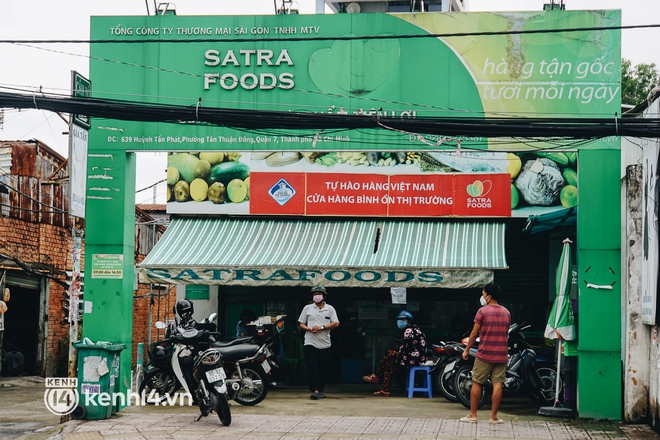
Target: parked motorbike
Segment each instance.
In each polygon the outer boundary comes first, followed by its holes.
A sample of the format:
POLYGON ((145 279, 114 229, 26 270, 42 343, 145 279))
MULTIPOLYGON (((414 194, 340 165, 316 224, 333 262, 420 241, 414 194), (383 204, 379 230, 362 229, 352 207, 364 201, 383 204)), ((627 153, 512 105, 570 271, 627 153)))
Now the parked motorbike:
MULTIPOLYGON (((149 362, 139 386, 139 393, 146 398, 145 403, 160 404, 175 393, 182 387, 173 370, 171 362, 174 344, 167 340, 175 335, 178 328, 193 328, 215 332, 217 327, 214 321, 217 314, 212 313, 209 317, 198 323, 192 320, 179 317, 168 324, 159 321, 154 325, 159 329, 166 329, 164 340, 152 343, 148 351, 149 362)), ((248 341, 238 341, 235 343, 244 343, 248 341)), ((177 316, 175 308, 175 317, 177 316)))
MULTIPOLYGON (((222 354, 224 368, 228 376, 226 381, 229 386, 229 397, 242 405, 252 406, 261 402, 267 395, 269 387, 276 385, 276 374, 280 368, 274 353, 279 340, 279 331, 282 327, 285 316, 279 317, 274 326, 277 330, 276 334, 271 334, 267 331, 257 329, 255 335, 226 341, 217 341, 218 334, 213 323, 216 314, 212 315, 200 323, 189 322, 196 330, 209 332, 210 337, 198 349, 214 348, 222 354)), ((172 345, 167 339, 153 344, 149 352, 150 363, 139 389, 145 395, 147 403, 160 403, 179 389, 181 384, 171 366, 172 345)), ((170 325, 166 334, 167 338, 176 326, 170 325)), ((162 329, 166 325, 160 323, 162 329)))
POLYGON ((442 350, 431 368, 432 377, 436 390, 448 400, 452 402, 457 402, 458 400, 453 384, 455 371, 463 364, 471 364, 471 361, 463 361, 461 356, 465 346, 462 342, 451 341, 442 343, 442 350))
POLYGON ((178 327, 170 337, 163 341, 166 344, 171 343, 174 348, 170 356, 172 370, 176 378, 189 395, 194 396, 193 400, 198 406, 200 410, 200 415, 198 419, 209 415, 212 411, 216 412, 223 426, 229 426, 231 422, 231 416, 227 386, 228 382, 226 373, 223 367, 223 356, 220 350, 212 347, 200 349, 212 342, 211 333, 207 330, 200 331, 193 328, 186 329, 178 327))
MULTIPOLYGON (((556 384, 559 379, 560 394, 563 394, 563 380, 557 373, 555 369, 543 363, 538 362, 536 353, 530 344, 526 341, 523 331, 531 326, 523 324, 512 324, 509 329, 509 358, 506 370, 506 378, 503 384, 503 397, 513 396, 521 390, 526 390, 533 401, 543 405, 552 404, 555 400, 556 384)), ((466 407, 470 408, 470 394, 472 383, 472 365, 464 364, 454 371, 454 388, 460 402, 466 407)), ((489 380, 482 388, 482 396, 479 402, 479 408, 486 403, 492 391, 492 385, 489 380)), ((470 357, 476 357, 476 350, 470 350, 470 357)))

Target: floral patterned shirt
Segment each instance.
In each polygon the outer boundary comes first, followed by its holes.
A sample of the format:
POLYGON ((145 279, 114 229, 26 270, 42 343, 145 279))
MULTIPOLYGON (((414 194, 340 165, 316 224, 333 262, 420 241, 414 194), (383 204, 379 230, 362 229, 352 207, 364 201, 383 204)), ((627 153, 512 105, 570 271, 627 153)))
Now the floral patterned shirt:
POLYGON ((427 342, 424 334, 419 327, 411 323, 404 331, 403 336, 403 341, 399 349, 397 361, 398 364, 407 367, 420 365, 426 363, 427 342))

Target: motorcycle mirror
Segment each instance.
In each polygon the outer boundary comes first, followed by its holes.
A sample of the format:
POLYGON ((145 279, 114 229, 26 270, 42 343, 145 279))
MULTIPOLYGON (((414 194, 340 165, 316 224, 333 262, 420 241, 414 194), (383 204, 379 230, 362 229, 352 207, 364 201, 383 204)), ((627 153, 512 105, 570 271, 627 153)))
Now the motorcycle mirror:
POLYGON ((167 326, 164 322, 160 321, 158 321, 155 323, 155 327, 159 329, 165 329, 167 326))

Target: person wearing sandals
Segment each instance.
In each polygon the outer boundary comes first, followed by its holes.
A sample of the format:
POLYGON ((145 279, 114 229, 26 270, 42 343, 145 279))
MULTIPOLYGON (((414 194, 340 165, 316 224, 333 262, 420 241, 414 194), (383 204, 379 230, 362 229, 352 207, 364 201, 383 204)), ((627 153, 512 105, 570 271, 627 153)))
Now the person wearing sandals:
POLYGON ((368 383, 382 384, 381 389, 375 392, 374 395, 386 396, 390 396, 390 384, 392 376, 396 373, 399 368, 407 368, 424 364, 426 361, 427 344, 425 335, 418 326, 412 323, 413 317, 409 311, 403 310, 397 316, 397 327, 404 332, 402 342, 397 350, 388 350, 380 362, 374 374, 362 377, 368 383))
POLYGON ((325 387, 327 375, 327 368, 330 358, 331 339, 330 330, 337 328, 339 324, 337 314, 334 308, 325 302, 327 294, 326 289, 320 285, 315 285, 311 289, 313 303, 304 307, 298 319, 300 328, 305 331, 303 351, 308 366, 309 388, 312 393, 309 398, 314 400, 327 397, 322 393, 325 387))
POLYGON ((480 341, 473 369, 472 384, 470 396, 470 414, 460 419, 461 422, 470 423, 476 423, 478 405, 482 392, 482 387, 490 375, 493 388, 491 400, 491 414, 489 424, 496 424, 505 423, 497 416, 502 397, 503 383, 506 377, 506 369, 508 358, 508 331, 510 324, 510 312, 498 303, 501 298, 501 290, 495 283, 489 283, 483 288, 480 300, 481 306, 474 319, 474 325, 462 356, 465 361, 468 357, 470 349, 479 336, 480 341))

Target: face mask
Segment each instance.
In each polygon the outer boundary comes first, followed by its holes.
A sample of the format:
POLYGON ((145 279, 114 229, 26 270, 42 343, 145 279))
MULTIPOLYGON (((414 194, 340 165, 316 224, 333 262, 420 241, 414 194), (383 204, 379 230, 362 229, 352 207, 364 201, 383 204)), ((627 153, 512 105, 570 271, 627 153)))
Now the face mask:
POLYGON ((407 321, 405 320, 397 320, 397 327, 400 329, 405 329, 408 325, 407 321))
POLYGON ((317 295, 314 295, 313 298, 314 303, 318 304, 322 302, 323 302, 323 295, 319 295, 321 294, 317 295))
POLYGON ((485 297, 483 296, 481 296, 480 300, 481 306, 485 306, 487 305, 487 301, 485 297))

